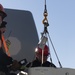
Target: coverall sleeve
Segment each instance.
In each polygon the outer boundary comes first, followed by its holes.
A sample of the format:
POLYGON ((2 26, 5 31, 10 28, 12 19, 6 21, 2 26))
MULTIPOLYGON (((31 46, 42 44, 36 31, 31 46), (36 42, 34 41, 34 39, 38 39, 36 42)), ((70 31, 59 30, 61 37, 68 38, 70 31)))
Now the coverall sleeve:
POLYGON ((5 65, 9 65, 13 63, 13 59, 10 57, 5 53, 4 53, 2 48, 0 48, 0 63, 1 63, 5 65))

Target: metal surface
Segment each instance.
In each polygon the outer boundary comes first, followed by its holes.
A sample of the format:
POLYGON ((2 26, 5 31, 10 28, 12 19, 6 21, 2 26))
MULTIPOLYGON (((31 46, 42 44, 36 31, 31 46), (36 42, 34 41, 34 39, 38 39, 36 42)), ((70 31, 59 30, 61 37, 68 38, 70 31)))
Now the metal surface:
POLYGON ((37 45, 38 41, 38 36, 37 31, 33 17, 32 13, 29 11, 21 10, 9 9, 5 9, 6 14, 7 12, 7 18, 6 16, 5 21, 7 21, 7 27, 6 25, 7 28, 5 34, 5 38, 9 40, 10 41, 9 50, 11 56, 15 59, 20 60, 25 58, 29 61, 32 61, 34 57, 34 50, 37 45))

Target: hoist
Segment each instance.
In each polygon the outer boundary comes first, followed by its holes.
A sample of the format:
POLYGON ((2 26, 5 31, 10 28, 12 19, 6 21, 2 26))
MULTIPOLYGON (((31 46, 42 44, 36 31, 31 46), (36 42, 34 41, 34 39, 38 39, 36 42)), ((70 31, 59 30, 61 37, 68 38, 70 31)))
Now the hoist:
MULTIPOLYGON (((43 53, 44 53, 44 50, 43 50, 45 45, 47 44, 48 46, 49 47, 49 40, 50 40, 50 42, 54 51, 60 67, 60 68, 62 68, 62 66, 61 64, 58 57, 54 46, 50 36, 47 27, 49 26, 48 19, 47 20, 48 12, 47 12, 46 0, 45 0, 45 6, 44 7, 46 8, 44 9, 44 13, 43 13, 44 18, 42 22, 44 26, 44 29, 43 32, 41 33, 41 38, 38 44, 39 48, 41 48, 42 49, 42 63, 43 63, 43 53), (50 39, 48 40, 48 39, 50 39)), ((52 57, 51 57, 51 52, 50 52, 50 60, 52 64, 52 57)), ((50 51, 50 48, 49 48, 49 51, 50 51)))

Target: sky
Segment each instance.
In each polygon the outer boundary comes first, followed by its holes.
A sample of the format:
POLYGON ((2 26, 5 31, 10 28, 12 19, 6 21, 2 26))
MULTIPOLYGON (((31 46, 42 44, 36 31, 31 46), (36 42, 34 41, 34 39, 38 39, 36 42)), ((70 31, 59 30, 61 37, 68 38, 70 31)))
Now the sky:
MULTIPOLYGON (((63 68, 74 68, 75 70, 75 58, 74 60, 75 54, 75 0, 46 0, 47 7, 48 17, 47 16, 49 24, 48 29, 49 34, 51 38, 57 54, 63 68)), ((42 21, 44 18, 43 14, 44 10, 44 0, 0 0, 0 2, 4 7, 5 8, 18 9, 23 10, 27 10, 31 12, 33 16, 37 30, 39 37, 41 36, 41 32, 43 32, 43 26, 42 21)), ((50 45, 50 51, 53 61, 54 64, 59 67, 59 65, 56 57, 54 51, 50 45)), ((48 40, 50 41, 49 38, 48 40)))

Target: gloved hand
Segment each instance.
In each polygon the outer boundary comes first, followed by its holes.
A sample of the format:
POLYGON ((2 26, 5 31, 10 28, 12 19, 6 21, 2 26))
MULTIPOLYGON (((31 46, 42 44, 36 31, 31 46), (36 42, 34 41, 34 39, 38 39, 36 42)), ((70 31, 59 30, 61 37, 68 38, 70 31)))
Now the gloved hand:
POLYGON ((19 69, 20 69, 21 66, 17 60, 14 60, 11 67, 11 70, 15 71, 19 69))

